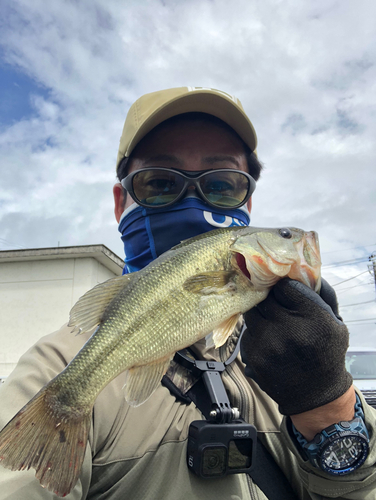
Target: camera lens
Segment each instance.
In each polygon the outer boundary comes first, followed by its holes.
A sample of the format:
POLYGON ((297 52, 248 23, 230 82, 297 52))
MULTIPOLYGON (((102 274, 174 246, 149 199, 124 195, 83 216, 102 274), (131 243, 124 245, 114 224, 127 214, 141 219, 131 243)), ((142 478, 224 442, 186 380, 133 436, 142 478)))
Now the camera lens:
POLYGON ((202 475, 208 477, 216 476, 220 476, 224 475, 226 471, 227 457, 227 448, 224 446, 208 446, 203 449, 202 454, 202 475))

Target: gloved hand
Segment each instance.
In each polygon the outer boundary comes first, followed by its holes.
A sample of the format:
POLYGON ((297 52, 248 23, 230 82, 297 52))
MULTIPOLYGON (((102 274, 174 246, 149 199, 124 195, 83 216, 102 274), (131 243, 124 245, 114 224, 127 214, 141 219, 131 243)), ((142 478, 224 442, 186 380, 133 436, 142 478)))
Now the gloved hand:
POLYGON ((243 361, 246 365, 246 375, 254 379, 271 398, 278 403, 280 412, 285 415, 295 415, 322 406, 336 399, 345 393, 352 384, 352 377, 345 369, 345 356, 349 342, 349 333, 338 313, 338 307, 334 289, 323 279, 320 295, 302 283, 287 278, 279 281, 273 288, 266 299, 244 315, 247 329, 242 338, 241 351, 243 361))

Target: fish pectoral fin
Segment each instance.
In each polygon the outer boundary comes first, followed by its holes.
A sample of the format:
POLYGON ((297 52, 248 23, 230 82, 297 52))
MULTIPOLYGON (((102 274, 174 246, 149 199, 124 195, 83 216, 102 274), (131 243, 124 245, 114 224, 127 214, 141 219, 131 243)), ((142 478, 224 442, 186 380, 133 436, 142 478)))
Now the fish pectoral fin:
POLYGON ((213 332, 212 332, 206 336, 205 339, 205 345, 207 349, 215 347, 213 336, 213 332))
POLYGON ((73 307, 70 313, 70 317, 68 325, 75 327, 73 331, 78 330, 77 334, 81 334, 90 330, 100 324, 104 311, 113 298, 133 279, 136 273, 131 273, 133 274, 115 277, 97 285, 82 296, 73 307))
POLYGON ((233 282, 233 278, 236 273, 233 271, 215 271, 211 272, 203 272, 189 278, 184 282, 183 286, 185 290, 195 293, 209 294, 214 293, 223 293, 235 287, 235 283, 233 282))
POLYGON ((238 322, 243 314, 235 314, 220 324, 217 328, 213 330, 213 339, 215 347, 217 348, 221 346, 225 343, 236 327, 238 322))
POLYGON ((173 357, 172 355, 167 357, 152 364, 139 366, 134 367, 128 370, 124 387, 125 393, 125 398, 128 404, 134 407, 138 406, 145 402, 159 386, 163 376, 166 372, 173 357))

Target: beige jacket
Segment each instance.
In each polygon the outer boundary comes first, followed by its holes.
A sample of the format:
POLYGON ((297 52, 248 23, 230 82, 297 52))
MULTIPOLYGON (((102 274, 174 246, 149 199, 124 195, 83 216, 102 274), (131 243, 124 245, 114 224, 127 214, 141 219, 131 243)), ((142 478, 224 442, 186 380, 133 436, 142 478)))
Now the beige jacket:
MULTIPOLYGON (((95 403, 89 440, 80 479, 66 499, 153 500, 266 500, 265 494, 244 474, 238 474, 219 479, 202 480, 189 471, 186 464, 186 451, 189 422, 203 418, 200 412, 193 404, 188 406, 177 401, 162 384, 148 401, 136 408, 127 405, 122 394, 125 375, 121 374, 101 391, 95 403)), ((289 437, 276 405, 255 383, 244 376, 242 362, 238 359, 223 373, 223 380, 233 406, 238 407, 245 418, 257 428, 260 437, 285 474, 301 500, 322 500, 332 498, 352 500, 376 500, 376 418, 376 410, 368 406, 362 398, 366 421, 371 434, 371 453, 362 467, 349 476, 341 478, 330 477, 303 462, 289 437)), ((43 386, 66 366, 89 337, 90 333, 75 337, 66 326, 57 332, 44 337, 21 358, 16 368, 0 389, 0 429, 43 386)), ((26 500, 59 498, 42 488, 34 476, 34 471, 12 472, 0 466, 0 499, 26 500)), ((229 357, 236 338, 219 351, 207 350, 200 343, 195 347, 205 359, 215 359, 223 361, 229 357)))

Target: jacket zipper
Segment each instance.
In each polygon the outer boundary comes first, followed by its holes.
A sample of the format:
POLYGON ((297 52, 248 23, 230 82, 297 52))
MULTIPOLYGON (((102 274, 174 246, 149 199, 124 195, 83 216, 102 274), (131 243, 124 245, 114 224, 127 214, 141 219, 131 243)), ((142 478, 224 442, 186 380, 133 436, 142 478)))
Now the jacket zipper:
MULTIPOLYGON (((228 366, 227 367, 225 372, 227 377, 233 382, 237 390, 238 394, 237 394, 239 401, 239 410, 241 415, 245 418, 248 423, 251 418, 251 414, 250 414, 252 407, 245 385, 247 382, 245 378, 243 383, 243 377, 241 378, 237 376, 236 369, 240 371, 240 367, 235 359, 234 363, 228 366)), ((258 489, 256 485, 253 482, 249 475, 247 475, 247 482, 250 498, 250 500, 259 500, 258 489)), ((220 352, 220 359, 223 363, 228 357, 228 350, 226 354, 222 349, 220 352)))

